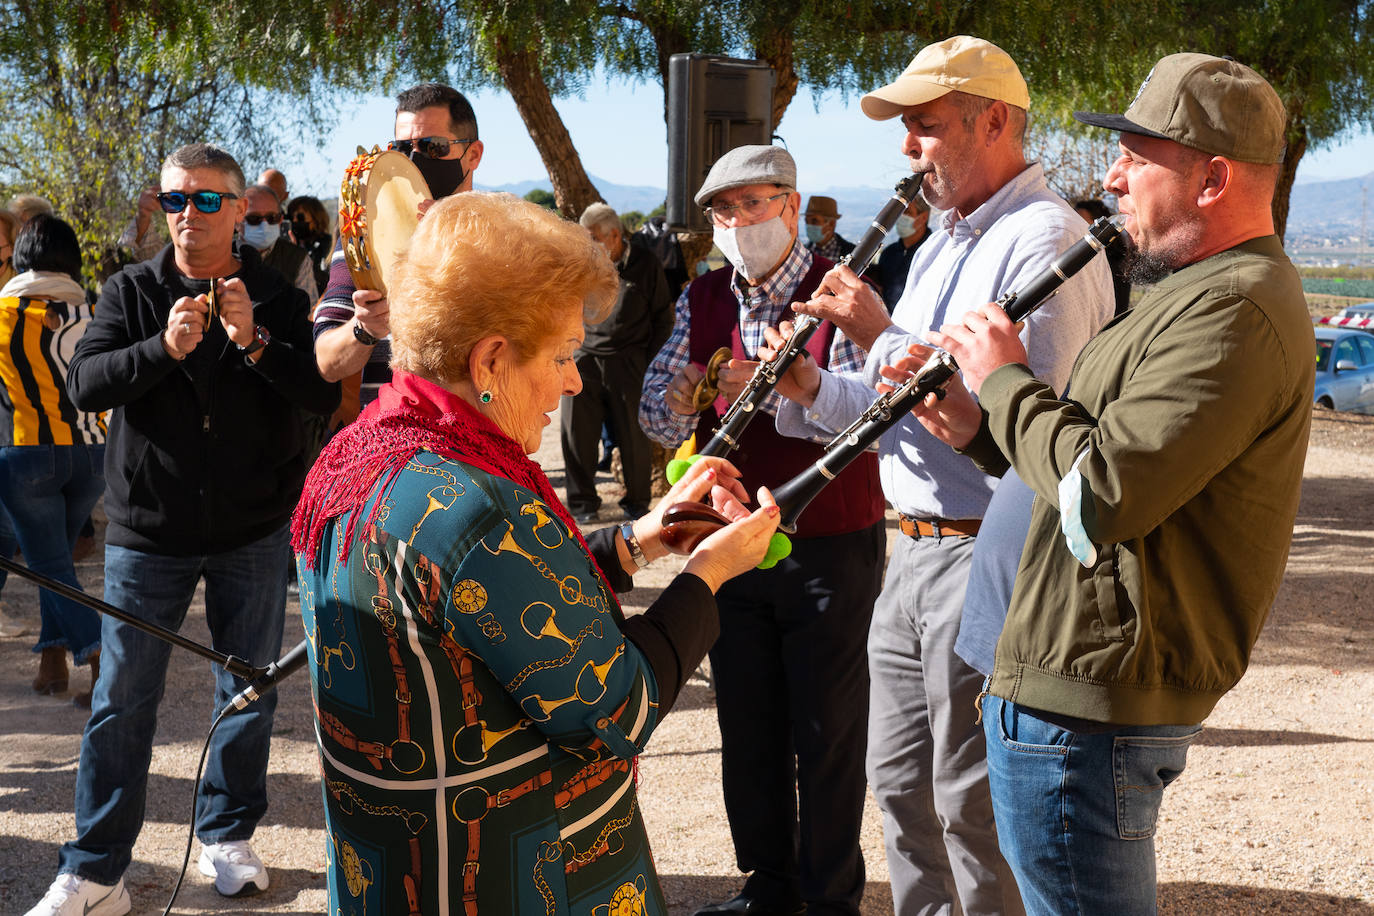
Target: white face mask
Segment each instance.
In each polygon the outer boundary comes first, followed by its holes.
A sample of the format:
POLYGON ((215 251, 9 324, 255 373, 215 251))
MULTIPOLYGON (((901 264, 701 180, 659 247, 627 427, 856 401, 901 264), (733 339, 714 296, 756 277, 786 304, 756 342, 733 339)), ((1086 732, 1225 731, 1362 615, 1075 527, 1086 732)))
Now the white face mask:
POLYGON ((894 228, 899 237, 905 238, 915 233, 917 226, 917 220, 913 217, 904 213, 898 216, 894 228))
POLYGON ((243 238, 246 243, 261 251, 270 247, 279 238, 280 224, 274 225, 268 224, 265 220, 254 226, 245 223, 243 227, 243 238))
POLYGON ((727 228, 713 227, 714 242, 734 268, 749 281, 758 281, 776 266, 792 243, 792 234, 779 216, 754 225, 727 228))

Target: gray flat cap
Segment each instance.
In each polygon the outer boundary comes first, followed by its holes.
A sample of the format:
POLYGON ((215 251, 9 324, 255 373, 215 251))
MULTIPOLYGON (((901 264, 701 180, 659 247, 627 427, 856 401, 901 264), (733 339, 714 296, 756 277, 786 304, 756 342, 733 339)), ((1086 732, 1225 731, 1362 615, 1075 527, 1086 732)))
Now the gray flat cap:
POLYGON ((756 184, 775 184, 792 189, 796 188, 796 165, 791 155, 782 147, 767 145, 748 145, 734 148, 723 155, 712 166, 704 183, 693 199, 698 206, 706 207, 714 195, 727 189, 756 184))

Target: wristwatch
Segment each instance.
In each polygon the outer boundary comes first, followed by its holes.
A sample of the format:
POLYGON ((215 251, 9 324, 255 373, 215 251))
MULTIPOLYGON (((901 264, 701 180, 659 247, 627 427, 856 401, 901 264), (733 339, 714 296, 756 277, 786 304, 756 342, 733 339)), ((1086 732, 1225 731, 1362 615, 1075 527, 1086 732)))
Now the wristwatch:
POLYGON ((360 323, 355 320, 352 331, 354 336, 357 341, 366 346, 374 346, 379 342, 379 338, 375 337, 365 330, 360 323))
POLYGON ((254 327, 253 341, 246 347, 236 345, 240 353, 246 358, 265 348, 270 341, 271 337, 269 332, 264 326, 258 325, 254 327))
POLYGON ((621 525, 619 529, 620 535, 626 544, 630 555, 638 568, 642 569, 648 566, 649 564, 633 531, 633 523, 628 521, 621 525))

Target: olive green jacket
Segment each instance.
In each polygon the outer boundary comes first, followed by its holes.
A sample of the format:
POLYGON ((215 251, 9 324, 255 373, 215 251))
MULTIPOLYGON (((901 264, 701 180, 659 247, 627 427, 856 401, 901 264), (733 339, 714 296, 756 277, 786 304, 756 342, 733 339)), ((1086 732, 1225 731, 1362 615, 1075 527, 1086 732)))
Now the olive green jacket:
POLYGON ((1066 716, 1123 724, 1198 724, 1242 675, 1283 576, 1298 502, 1310 424, 1314 373, 1314 338, 1298 276, 1274 235, 1252 240, 1174 272, 1089 343, 1076 361, 1065 402, 1021 365, 1005 366, 988 376, 979 394, 986 417, 984 432, 966 451, 988 471, 1009 462, 1036 493, 1032 521, 995 663, 991 692, 1021 705, 1066 716), (1097 559, 1086 569, 1070 552, 1060 528, 1058 485, 1082 454, 1083 527, 1097 548, 1097 559))

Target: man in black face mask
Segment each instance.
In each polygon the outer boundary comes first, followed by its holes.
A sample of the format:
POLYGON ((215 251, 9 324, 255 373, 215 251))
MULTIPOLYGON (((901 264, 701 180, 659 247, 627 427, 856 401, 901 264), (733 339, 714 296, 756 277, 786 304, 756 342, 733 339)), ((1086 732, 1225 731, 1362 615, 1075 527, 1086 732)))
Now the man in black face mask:
MULTIPOLYGON (((460 92, 439 83, 422 83, 398 94, 393 147, 407 154, 417 166, 435 199, 471 190, 473 175, 484 152, 472 106, 460 92)), ((365 405, 375 398, 377 387, 390 380, 389 305, 383 293, 356 289, 340 247, 336 245, 330 268, 329 284, 315 314, 314 327, 317 365, 323 378, 338 381, 363 370, 360 402, 365 405)), ((421 218, 435 200, 423 200, 419 206, 421 218)))

